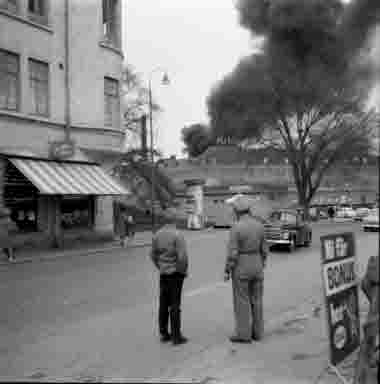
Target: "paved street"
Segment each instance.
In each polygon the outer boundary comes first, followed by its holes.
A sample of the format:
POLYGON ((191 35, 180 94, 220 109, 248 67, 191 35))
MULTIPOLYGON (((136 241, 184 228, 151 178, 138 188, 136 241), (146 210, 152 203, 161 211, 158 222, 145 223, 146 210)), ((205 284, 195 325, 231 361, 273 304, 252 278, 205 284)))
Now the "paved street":
MULTIPOLYGON (((77 257, 65 257, 49 261, 5 266, 0 266, 0 298, 2 305, 0 316, 0 379, 39 379, 69 378, 78 380, 92 378, 154 378, 175 376, 176 369, 205 350, 226 341, 233 328, 231 292, 230 283, 222 283, 227 231, 187 232, 187 240, 190 252, 190 276, 185 282, 183 312, 184 333, 191 339, 187 345, 176 348, 159 343, 156 322, 158 279, 148 257, 148 248, 137 248, 126 251, 122 250, 77 257)), ((301 303, 312 300, 321 304, 320 248, 319 235, 329 233, 354 230, 356 235, 361 274, 369 256, 378 252, 378 234, 361 232, 360 224, 346 223, 316 223, 313 230, 313 243, 310 249, 299 249, 293 254, 278 250, 270 253, 265 282, 265 320, 270 323, 301 303)), ((269 332, 265 337, 271 339, 281 336, 269 332)))

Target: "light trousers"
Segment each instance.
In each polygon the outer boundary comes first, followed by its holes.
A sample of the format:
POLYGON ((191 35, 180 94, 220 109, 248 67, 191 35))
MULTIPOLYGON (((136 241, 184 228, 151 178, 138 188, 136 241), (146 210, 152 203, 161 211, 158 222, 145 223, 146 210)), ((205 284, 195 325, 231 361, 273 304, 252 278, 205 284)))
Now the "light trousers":
POLYGON ((236 336, 245 340, 252 340, 250 339, 260 340, 263 336, 264 327, 263 322, 263 278, 243 279, 236 276, 232 276, 233 302, 236 336))

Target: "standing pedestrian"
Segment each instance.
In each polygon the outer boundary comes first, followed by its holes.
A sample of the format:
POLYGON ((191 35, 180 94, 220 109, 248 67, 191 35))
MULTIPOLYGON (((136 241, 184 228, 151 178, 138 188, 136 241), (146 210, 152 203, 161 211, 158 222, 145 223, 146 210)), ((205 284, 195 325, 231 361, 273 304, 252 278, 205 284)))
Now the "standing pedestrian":
POLYGON ((123 247, 127 246, 126 245, 126 239, 129 238, 129 229, 128 214, 125 206, 123 204, 120 209, 120 223, 119 221, 120 227, 119 233, 120 237, 120 245, 123 247))
POLYGON ((233 303, 235 323, 235 334, 229 338, 231 342, 250 343, 252 339, 259 341, 263 336, 264 327, 263 324, 263 294, 264 268, 266 264, 267 252, 267 248, 264 237, 264 225, 251 215, 250 208, 247 198, 243 196, 237 199, 232 203, 237 219, 230 231, 225 269, 225 282, 232 278, 233 299, 233 303))
POLYGON ((10 212, 7 208, 3 207, 0 210, 0 245, 3 251, 7 257, 8 261, 11 262, 15 261, 14 250, 10 233, 11 225, 12 227, 12 222, 10 218, 10 212))
POLYGON ((183 234, 177 229, 174 220, 162 227, 155 235, 152 240, 151 259, 159 271, 160 275, 159 314, 159 330, 162 342, 172 341, 173 345, 183 344, 187 342, 187 338, 182 335, 181 328, 181 302, 182 290, 184 279, 187 275, 188 265, 188 259, 186 243, 183 234), (170 318, 170 324, 171 334, 168 328, 169 322, 170 318))
POLYGON ((134 237, 135 233, 135 224, 134 219, 131 213, 127 217, 128 226, 127 231, 127 236, 131 238, 134 237))

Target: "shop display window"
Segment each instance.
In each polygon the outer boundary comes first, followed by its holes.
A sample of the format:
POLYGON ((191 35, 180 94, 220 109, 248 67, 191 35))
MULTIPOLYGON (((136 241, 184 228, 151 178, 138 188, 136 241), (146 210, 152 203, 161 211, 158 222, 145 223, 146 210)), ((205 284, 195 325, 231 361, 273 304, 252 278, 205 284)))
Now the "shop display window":
POLYGON ((38 230, 37 221, 37 206, 36 201, 31 201, 15 204, 9 207, 11 214, 10 219, 16 224, 18 231, 23 232, 34 232, 38 230))
POLYGON ((72 197, 66 197, 66 196, 62 198, 61 205, 61 224, 63 229, 82 228, 89 228, 93 226, 94 209, 95 205, 94 201, 94 197, 90 196, 72 197))

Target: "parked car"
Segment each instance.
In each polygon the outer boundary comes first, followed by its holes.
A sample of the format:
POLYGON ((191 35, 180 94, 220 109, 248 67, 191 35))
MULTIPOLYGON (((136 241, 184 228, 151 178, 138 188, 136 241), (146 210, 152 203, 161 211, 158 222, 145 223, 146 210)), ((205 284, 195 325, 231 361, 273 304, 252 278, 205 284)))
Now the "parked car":
POLYGON ((364 231, 379 231, 379 213, 378 209, 372 209, 367 216, 364 217, 362 221, 362 226, 364 231))
POLYGON ((349 207, 340 207, 337 211, 336 215, 334 216, 337 218, 341 218, 354 219, 354 218, 356 215, 355 211, 353 208, 349 207))
POLYGON ((301 211, 297 210, 283 209, 285 210, 276 210, 269 216, 268 221, 265 225, 265 236, 269 245, 286 245, 290 253, 298 246, 310 246, 312 239, 312 231, 310 225, 305 221, 301 211))
POLYGON ((370 211, 370 209, 365 207, 360 207, 356 209, 355 214, 354 220, 357 221, 362 221, 364 217, 368 215, 370 211))

